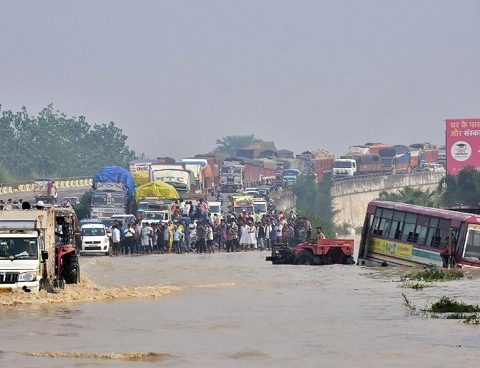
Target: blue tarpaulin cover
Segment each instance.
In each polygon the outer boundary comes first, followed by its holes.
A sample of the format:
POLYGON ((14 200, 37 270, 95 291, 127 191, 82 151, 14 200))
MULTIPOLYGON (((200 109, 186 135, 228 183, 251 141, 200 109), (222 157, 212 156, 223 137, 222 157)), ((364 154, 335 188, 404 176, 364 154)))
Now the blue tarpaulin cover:
POLYGON ((133 177, 131 173, 126 169, 122 167, 116 166, 105 166, 97 171, 93 179, 92 188, 95 189, 97 183, 104 182, 110 182, 121 183, 125 186, 128 198, 133 198, 135 191, 135 182, 133 177))

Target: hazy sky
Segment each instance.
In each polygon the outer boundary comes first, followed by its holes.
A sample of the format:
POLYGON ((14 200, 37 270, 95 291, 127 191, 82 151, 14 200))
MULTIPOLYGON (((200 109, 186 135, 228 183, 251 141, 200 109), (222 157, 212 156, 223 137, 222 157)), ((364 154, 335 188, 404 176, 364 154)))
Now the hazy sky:
POLYGON ((0 1, 0 102, 4 109, 18 110, 24 104, 31 113, 36 113, 50 103, 69 116, 85 115, 90 122, 115 122, 129 137, 129 146, 152 157, 169 155, 179 158, 212 150, 217 138, 229 135, 254 133, 256 137, 275 141, 277 146, 298 152, 308 149, 325 148, 337 154, 345 153, 349 146, 373 141, 397 144, 420 142, 444 143, 444 119, 456 117, 480 117, 480 5, 478 1, 335 0, 329 1, 232 0, 110 1, 0 1))

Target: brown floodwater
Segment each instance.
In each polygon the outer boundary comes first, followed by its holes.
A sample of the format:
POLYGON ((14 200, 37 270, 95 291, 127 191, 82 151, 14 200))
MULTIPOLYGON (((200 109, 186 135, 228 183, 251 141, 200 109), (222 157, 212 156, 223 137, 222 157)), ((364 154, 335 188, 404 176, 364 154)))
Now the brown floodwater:
POLYGON ((413 315, 405 305, 402 293, 420 310, 445 295, 479 305, 478 278, 473 271, 467 279, 435 285, 418 291, 403 287, 399 279, 405 270, 336 265, 326 266, 299 266, 273 265, 265 261, 266 252, 136 256, 130 257, 81 257, 82 285, 69 286, 59 294, 38 294, 0 295, 0 367, 7 367, 255 367, 410 367, 474 367, 480 355, 480 326, 467 325, 455 320, 435 319, 413 315))

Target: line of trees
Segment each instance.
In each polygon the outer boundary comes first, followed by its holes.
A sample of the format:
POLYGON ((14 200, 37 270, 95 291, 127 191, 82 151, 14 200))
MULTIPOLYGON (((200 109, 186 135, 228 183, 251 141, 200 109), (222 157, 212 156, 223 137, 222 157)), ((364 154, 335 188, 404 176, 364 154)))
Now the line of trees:
POLYGON ((38 177, 51 177, 55 178, 81 176, 92 176, 98 168, 107 165, 126 165, 136 154, 127 145, 127 136, 112 122, 107 124, 89 123, 84 116, 76 117, 68 117, 63 113, 55 110, 52 104, 46 107, 36 116, 30 115, 24 106, 20 111, 3 110, 0 104, 0 171, 0 183, 12 182, 16 180, 29 180, 38 177))

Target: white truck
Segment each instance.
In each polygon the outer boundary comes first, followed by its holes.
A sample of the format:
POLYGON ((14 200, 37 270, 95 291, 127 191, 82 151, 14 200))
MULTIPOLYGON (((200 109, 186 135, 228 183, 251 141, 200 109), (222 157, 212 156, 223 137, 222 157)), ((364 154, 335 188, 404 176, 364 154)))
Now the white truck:
POLYGON ((253 201, 255 213, 255 220, 256 222, 261 220, 262 219, 264 215, 266 215, 268 210, 268 206, 267 201, 263 198, 254 198, 253 201))
POLYGON ((357 171, 357 164, 356 160, 352 159, 335 159, 333 163, 333 176, 336 177, 353 177, 357 171))
POLYGON ((50 290, 54 287, 64 288, 65 283, 76 283, 80 281, 80 272, 75 243, 78 235, 75 212, 70 208, 48 207, 41 209, 28 209, 22 210, 16 209, 0 211, 0 292, 18 291, 22 292, 36 292, 43 288, 50 290))
POLYGON ((159 181, 167 183, 173 186, 177 191, 179 195, 183 195, 195 192, 195 179, 193 173, 189 170, 185 169, 180 165, 151 165, 150 176, 150 181, 159 181))

